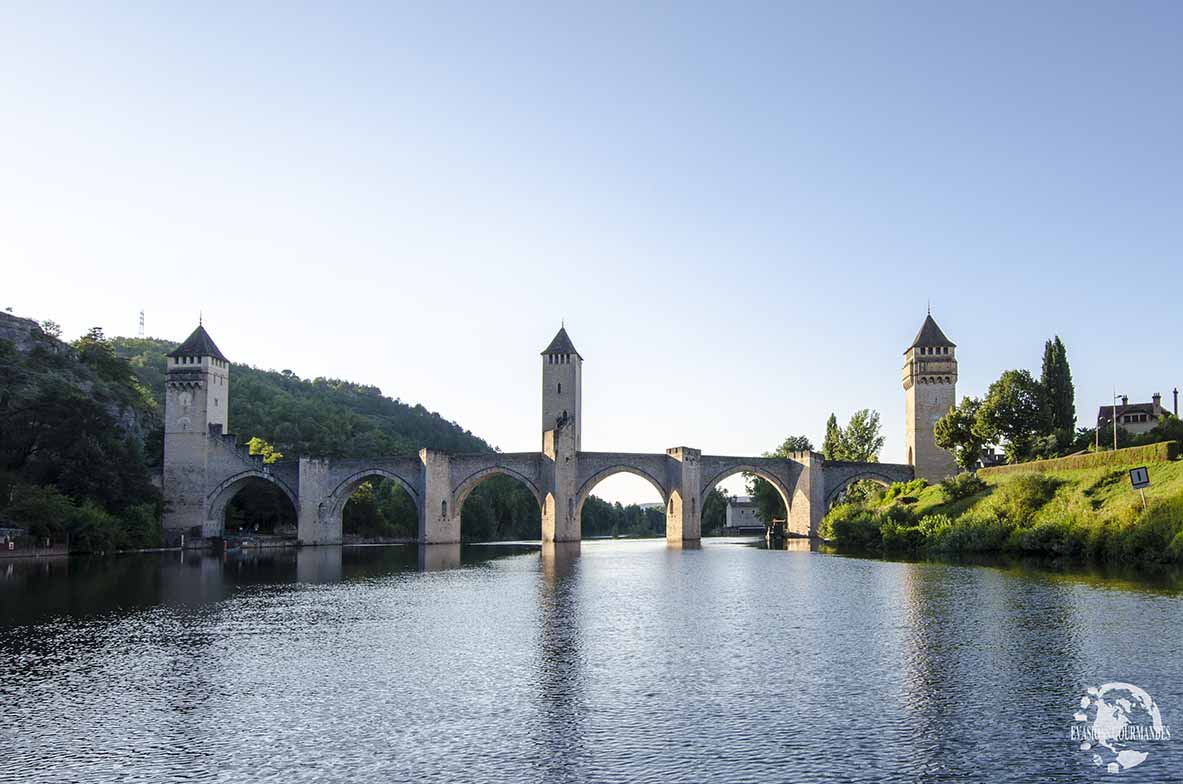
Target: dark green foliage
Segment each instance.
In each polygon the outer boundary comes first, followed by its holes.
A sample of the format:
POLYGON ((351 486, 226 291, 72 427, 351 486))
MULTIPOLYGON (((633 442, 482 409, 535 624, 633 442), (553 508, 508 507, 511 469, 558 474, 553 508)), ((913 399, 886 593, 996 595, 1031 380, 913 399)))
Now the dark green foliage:
POLYGON ((362 484, 352 495, 343 510, 343 532, 348 537, 358 537, 364 539, 386 539, 399 538, 412 539, 417 536, 418 518, 414 502, 402 487, 392 480, 376 478, 362 484))
POLYGON ((839 449, 835 459, 858 462, 878 462, 878 456, 885 439, 881 433, 880 414, 867 408, 854 412, 846 427, 841 429, 839 449))
POLYGON ((973 431, 987 443, 1004 443, 1008 462, 1015 463, 1030 458, 1036 439, 1052 432, 1051 411, 1044 387, 1025 370, 1008 370, 991 385, 978 411, 973 431))
POLYGON ((858 504, 839 504, 829 511, 823 520, 821 531, 823 537, 832 539, 842 546, 856 550, 877 550, 882 548, 882 536, 880 530, 880 521, 876 514, 858 504))
POLYGON ((822 454, 824 459, 829 460, 839 460, 838 454, 841 449, 841 431, 835 414, 831 413, 826 423, 825 433, 822 448, 822 454))
POLYGON ((941 488, 947 501, 956 501, 965 499, 986 491, 988 487, 984 480, 979 477, 974 473, 964 473, 948 478, 941 482, 941 488))
POLYGON ((461 538, 467 541, 521 540, 537 540, 541 538, 541 511, 532 493, 515 479, 501 475, 494 475, 483 481, 470 493, 461 510, 461 538))
POLYGON ((635 504, 624 506, 619 503, 611 504, 591 495, 583 505, 582 516, 583 537, 607 536, 630 537, 652 537, 665 535, 665 513, 661 505, 641 507, 635 504))
POLYGON ((5 518, 11 523, 28 529, 30 535, 40 544, 45 540, 68 543, 72 550, 88 552, 151 547, 159 546, 161 537, 158 521, 159 513, 155 503, 145 503, 125 508, 117 518, 92 499, 76 503, 53 486, 18 485, 13 492, 11 501, 4 510, 5 518))
POLYGON ((1074 430, 1076 421, 1074 401, 1074 387, 1065 348, 1058 335, 1045 343, 1041 378, 1041 382, 1045 390, 1051 409, 1051 425, 1054 430, 1069 439, 1074 430))
POLYGON ((68 536, 74 549, 152 546, 160 538, 155 528, 143 529, 144 517, 158 520, 162 501, 148 474, 142 440, 143 431, 155 423, 156 408, 123 359, 118 358, 100 330, 95 328, 69 347, 48 336, 39 335, 30 351, 17 351, 11 342, 0 341, 0 472, 9 491, 0 498, 0 518, 30 529, 39 540, 64 541, 68 536))
POLYGON ((981 456, 985 440, 974 429, 982 402, 978 399, 967 396, 934 424, 934 439, 937 446, 951 452, 958 466, 965 470, 973 470, 981 456))
POLYGON ((1012 524, 991 514, 965 514, 947 528, 937 530, 928 547, 936 551, 966 553, 998 552, 1002 551, 1012 531, 1012 524))
POLYGON ((712 488, 703 501, 701 520, 701 535, 706 536, 718 535, 726 522, 726 508, 730 499, 725 493, 716 488, 712 488))

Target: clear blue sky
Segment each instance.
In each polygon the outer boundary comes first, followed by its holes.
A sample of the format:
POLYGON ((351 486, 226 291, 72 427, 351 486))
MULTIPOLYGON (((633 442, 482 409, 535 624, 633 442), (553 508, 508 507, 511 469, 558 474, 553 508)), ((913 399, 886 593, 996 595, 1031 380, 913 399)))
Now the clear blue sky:
MULTIPOLYGON (((1068 345, 1082 425, 1117 387, 1139 401, 1183 382, 1179 311, 1183 238, 1183 5, 1176 3, 918 3, 515 5, 435 2, 397 11, 386 4, 201 8, 185 3, 134 12, 92 4, 7 6, 0 30, 0 307, 61 322, 71 336, 98 324, 112 334, 134 334, 141 306, 151 335, 181 339, 194 327, 199 309, 224 352, 238 362, 368 382, 452 418, 507 451, 539 445, 540 352, 564 318, 585 361, 583 442, 586 449, 652 451, 683 443, 714 453, 758 453, 799 432, 820 443, 825 417, 869 406, 883 413, 886 461, 903 461, 902 353, 923 320, 926 302, 961 352, 959 394, 979 394, 1004 368, 1038 368, 1044 339, 1058 332, 1068 345)), ((649 501, 652 491, 620 478, 600 494, 649 501)))

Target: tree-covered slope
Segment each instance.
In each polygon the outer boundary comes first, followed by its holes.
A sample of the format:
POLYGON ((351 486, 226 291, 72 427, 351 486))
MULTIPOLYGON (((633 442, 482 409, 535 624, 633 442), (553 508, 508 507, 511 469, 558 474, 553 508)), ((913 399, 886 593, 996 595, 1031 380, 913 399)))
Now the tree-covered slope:
POLYGON ((53 325, 47 322, 48 332, 32 321, 0 313, 0 525, 27 531, 38 543, 67 541, 77 549, 106 549, 155 545, 159 537, 160 495, 151 482, 145 443, 151 444, 157 414, 155 402, 96 328, 70 345, 57 339, 53 325))
MULTIPOLYGON (((325 377, 304 380, 289 371, 262 370, 248 365, 232 364, 230 376, 229 416, 230 430, 238 435, 241 443, 257 436, 274 445, 284 456, 353 457, 412 454, 424 447, 452 452, 490 452, 490 445, 467 430, 420 405, 410 405, 383 395, 379 388, 325 377)), ((118 355, 127 359, 139 380, 151 392, 162 410, 167 353, 178 344, 160 339, 113 338, 112 342, 118 355)))

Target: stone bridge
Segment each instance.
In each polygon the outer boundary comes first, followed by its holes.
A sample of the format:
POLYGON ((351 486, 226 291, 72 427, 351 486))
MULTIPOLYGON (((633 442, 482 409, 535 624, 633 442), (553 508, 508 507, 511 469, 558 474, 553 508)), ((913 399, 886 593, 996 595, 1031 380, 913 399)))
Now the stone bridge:
POLYGON ((738 473, 753 474, 766 480, 778 491, 788 512, 788 531, 799 536, 816 536, 820 519, 842 490, 855 480, 869 480, 884 484, 912 479, 911 465, 825 461, 819 453, 802 452, 783 458, 704 455, 694 448, 674 447, 663 453, 622 453, 565 451, 561 435, 553 452, 453 454, 424 449, 418 455, 368 459, 302 459, 268 465, 233 444, 233 436, 211 434, 210 478, 203 503, 206 511, 201 537, 221 537, 226 504, 250 481, 270 482, 287 497, 298 514, 298 540, 307 545, 340 543, 343 537, 342 516, 346 502, 364 481, 387 478, 403 488, 418 510, 418 539, 427 544, 460 542, 460 514, 467 497, 480 482, 496 474, 515 479, 531 492, 543 513, 543 538, 547 541, 571 541, 580 539, 582 507, 597 485, 608 477, 625 472, 645 479, 659 495, 666 509, 667 539, 675 542, 700 538, 702 501, 716 484, 738 473))
POLYGON ((248 482, 270 482, 290 500, 298 519, 298 539, 304 544, 336 544, 343 540, 342 515, 346 502, 362 482, 377 478, 393 480, 405 490, 418 510, 418 540, 425 544, 456 543, 461 539, 461 512, 466 498, 480 482, 498 473, 518 481, 534 495, 542 514, 542 539, 548 542, 578 541, 581 537, 581 512, 588 497, 601 481, 620 472, 639 476, 653 486, 665 506, 667 539, 673 543, 700 539, 702 502, 716 484, 738 473, 754 474, 768 481, 780 495, 788 514, 788 531, 799 536, 816 536, 821 518, 844 487, 861 478, 885 484, 914 478, 911 465, 825 461, 817 452, 799 452, 785 458, 704 455, 691 447, 673 447, 662 453, 585 452, 580 450, 580 365, 582 361, 563 329, 544 353, 543 435, 541 452, 452 454, 423 448, 417 455, 362 459, 299 459, 266 465, 223 430, 226 422, 229 365, 201 327, 170 356, 166 409, 164 489, 169 508, 165 518, 166 539, 185 532, 191 541, 222 536, 226 506, 248 482))

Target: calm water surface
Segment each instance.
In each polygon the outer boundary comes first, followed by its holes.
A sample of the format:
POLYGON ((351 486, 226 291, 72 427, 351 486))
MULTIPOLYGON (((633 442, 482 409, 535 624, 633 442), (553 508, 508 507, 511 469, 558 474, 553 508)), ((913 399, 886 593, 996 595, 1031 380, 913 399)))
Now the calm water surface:
POLYGON ((0 562, 0 782, 263 781, 292 782, 471 781, 904 782, 1183 781, 1183 595, 1172 588, 1010 569, 852 559, 802 551, 766 551, 735 541, 713 541, 694 551, 647 542, 585 542, 578 554, 520 546, 445 548, 422 553, 413 547, 307 549, 221 559, 176 553, 48 562, 0 562), (1146 764, 1109 777, 1066 737, 1084 688, 1115 680, 1139 684, 1154 697, 1179 739, 1155 744, 1146 764))

